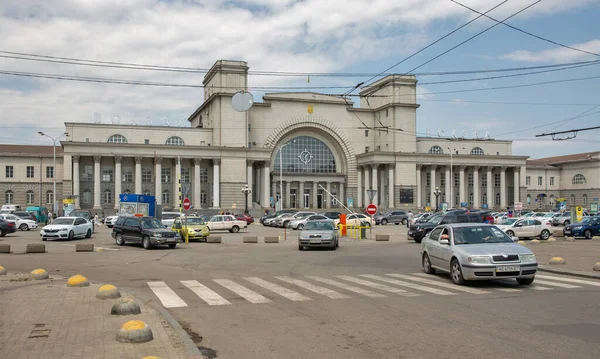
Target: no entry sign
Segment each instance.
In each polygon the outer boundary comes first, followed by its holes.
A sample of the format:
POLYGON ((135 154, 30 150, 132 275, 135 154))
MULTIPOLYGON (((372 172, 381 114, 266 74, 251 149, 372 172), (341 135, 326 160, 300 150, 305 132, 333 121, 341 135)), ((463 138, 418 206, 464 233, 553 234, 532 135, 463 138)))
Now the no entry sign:
POLYGON ((183 207, 185 210, 189 210, 191 206, 191 203, 189 198, 184 198, 183 203, 183 207))
POLYGON ((369 204, 366 209, 367 214, 372 215, 376 214, 377 212, 377 206, 374 204, 369 204))

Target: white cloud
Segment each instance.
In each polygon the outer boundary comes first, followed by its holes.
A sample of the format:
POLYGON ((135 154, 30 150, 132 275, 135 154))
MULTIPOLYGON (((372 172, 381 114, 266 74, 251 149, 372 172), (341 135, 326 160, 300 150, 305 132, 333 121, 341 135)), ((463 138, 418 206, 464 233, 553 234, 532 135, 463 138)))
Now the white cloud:
MULTIPOLYGON (((563 63, 596 59, 598 57, 578 51, 562 47, 558 47, 543 51, 535 52, 524 50, 519 50, 502 56, 502 58, 515 61, 543 63, 563 63)), ((577 44, 566 44, 569 46, 578 49, 594 53, 600 53, 600 38, 586 42, 577 44)))

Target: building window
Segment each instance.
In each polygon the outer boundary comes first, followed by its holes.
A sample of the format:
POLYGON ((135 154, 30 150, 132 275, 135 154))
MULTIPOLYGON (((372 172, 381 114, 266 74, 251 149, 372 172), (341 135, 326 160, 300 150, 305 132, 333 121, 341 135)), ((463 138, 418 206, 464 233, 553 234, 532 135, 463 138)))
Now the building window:
POLYGON ((46 204, 53 204, 54 202, 54 197, 53 192, 52 190, 48 190, 46 193, 46 204))
POLYGON ((454 173, 454 184, 455 188, 456 186, 460 186, 460 174, 455 172, 454 173))
POLYGON ((571 195, 570 198, 570 203, 568 204, 572 205, 575 205, 575 195, 571 195))
POLYGON ((133 182, 133 173, 132 169, 128 168, 124 169, 123 168, 122 177, 122 182, 129 182, 129 183, 133 182))
POLYGON ((181 168, 181 182, 184 183, 190 183, 191 181, 191 177, 190 172, 191 174, 190 168, 181 168))
MULTIPOLYGON (((481 186, 483 187, 487 187, 487 173, 483 173, 485 174, 481 174, 481 186)), ((485 203, 487 202, 482 202, 485 203)))
POLYGON ((184 146, 185 144, 182 138, 175 136, 171 136, 173 137, 170 137, 166 140, 165 145, 184 146))
POLYGON ((430 186, 431 184, 431 175, 428 171, 426 174, 426 186, 430 186))
POLYGON ((110 136, 108 140, 107 139, 107 143, 120 144, 126 144, 128 143, 127 139, 123 136, 119 134, 115 134, 115 135, 110 136))
POLYGON ((444 187, 446 182, 446 178, 445 174, 442 176, 440 176, 440 186, 443 187, 444 187))
POLYGON ((201 204, 207 204, 207 193, 205 192, 201 192, 200 196, 200 200, 201 204))
POLYGON ((538 186, 542 186, 543 184, 543 178, 542 176, 538 176, 538 182, 537 180, 538 186))
POLYGON ((501 185, 501 178, 500 174, 494 174, 494 183, 495 187, 500 187, 501 185))
POLYGON ((470 154, 473 155, 483 156, 484 155, 484 151, 480 147, 476 147, 471 150, 470 154))
POLYGON ((146 145, 150 144, 150 140, 148 139, 144 139, 144 144, 146 145))
POLYGON ((10 190, 6 191, 5 192, 5 204, 13 204, 14 198, 14 193, 10 190))
POLYGON ((171 172, 171 168, 161 168, 161 182, 164 183, 170 183, 172 180, 171 172))
POLYGON ((14 174, 14 167, 12 166, 5 166, 5 177, 8 178, 13 178, 14 174))
POLYGON ((112 192, 110 189, 106 189, 103 194, 103 203, 106 204, 110 204, 112 203, 112 199, 113 197, 112 192))
POLYGON ((550 186, 554 186, 554 181, 555 177, 550 177, 550 186))
POLYGON ((587 194, 583 194, 582 199, 582 200, 583 203, 582 203, 585 207, 588 203, 588 199, 587 194))
POLYGON ((200 175, 200 182, 203 183, 208 183, 208 168, 201 168, 200 175))
POLYGON ((572 179, 572 184, 585 184, 586 182, 586 181, 585 177, 581 174, 576 174, 572 179))
POLYGON ((550 195, 550 203, 553 207, 554 205, 555 200, 554 195, 550 195))
POLYGON ((526 176, 526 184, 527 186, 531 185, 531 178, 530 176, 526 176))
POLYGON ((34 192, 32 190, 28 190, 26 193, 26 200, 28 205, 34 204, 34 192))
POLYGON ((142 183, 151 183, 152 181, 152 168, 144 167, 146 168, 142 168, 141 179, 142 179, 142 183))
POLYGON ((429 154, 442 154, 444 153, 442 148, 439 146, 432 146, 429 150, 429 154))
POLYGON ((489 205, 487 198, 487 193, 484 193, 482 196, 482 202, 480 203, 484 203, 489 205))
POLYGON ((46 169, 46 178, 54 178, 54 167, 52 166, 47 166, 46 169))
POLYGON ((168 190, 164 190, 162 193, 162 204, 170 204, 171 200, 171 198, 170 194, 168 190))
POLYGON ((474 185, 474 177, 472 173, 469 173, 468 176, 468 185, 469 187, 473 187, 474 185))
POLYGON ((91 204, 92 200, 92 194, 90 190, 88 189, 87 189, 83 191, 82 200, 83 203, 87 204, 91 204))
POLYGON ((274 171, 279 172, 281 167, 283 167, 283 172, 294 173, 336 173, 337 170, 335 157, 333 153, 325 143, 316 138, 308 136, 299 136, 290 140, 289 144, 282 148, 282 156, 283 166, 281 166, 279 161, 279 150, 276 154, 274 166, 274 171))
POLYGON ((82 178, 80 178, 84 181, 92 181, 93 179, 93 166, 89 165, 85 165, 84 168, 84 170, 82 174, 82 178))
POLYGON ((112 182, 114 179, 114 168, 111 166, 106 166, 102 168, 102 181, 105 182, 112 182))
POLYGON ((527 203, 528 205, 531 204, 531 196, 529 193, 527 196, 527 203))
POLYGON ((35 174, 35 167, 33 166, 27 166, 26 169, 26 174, 27 178, 34 178, 35 174))
POLYGON ((365 130, 365 137, 368 137, 369 133, 369 130, 365 130))
POLYGON ((389 109, 386 109, 386 117, 390 116, 389 115, 389 109))
POLYGON ((500 205, 500 193, 496 193, 495 200, 495 205, 498 206, 500 205))

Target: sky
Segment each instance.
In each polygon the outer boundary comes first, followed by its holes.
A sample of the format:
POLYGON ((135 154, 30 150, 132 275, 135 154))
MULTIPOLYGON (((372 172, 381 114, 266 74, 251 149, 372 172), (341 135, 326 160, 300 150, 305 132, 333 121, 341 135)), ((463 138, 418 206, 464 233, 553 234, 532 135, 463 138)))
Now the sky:
MULTIPOLYGON (((64 132, 64 122, 112 122, 161 125, 165 117, 171 125, 187 124, 186 118, 203 102, 202 71, 190 72, 157 71, 26 60, 37 57, 11 54, 16 53, 111 62, 207 69, 218 59, 246 60, 251 71, 299 73, 313 73, 309 83, 308 76, 269 76, 253 74, 249 77, 250 90, 258 102, 265 92, 302 91, 341 94, 389 68, 479 15, 449 0, 303 0, 101 0, 2 0, 0 8, 0 144, 51 144, 51 140, 36 135, 39 130, 54 136, 64 132), (70 81, 13 75, 27 73, 186 85, 191 87, 147 86, 70 81), (344 76, 317 76, 318 73, 353 74, 344 76)), ((529 5, 535 4, 505 22, 512 26, 551 41, 577 49, 571 49, 548 42, 500 24, 415 70, 419 66, 497 23, 482 17, 390 70, 395 73, 416 73, 418 82, 417 132, 421 136, 467 132, 467 138, 488 134, 492 139, 513 140, 513 154, 536 158, 600 150, 600 130, 579 131, 574 139, 562 140, 535 136, 542 133, 600 126, 600 99, 597 94, 600 75, 600 61, 600 0, 515 0, 457 0, 478 11, 485 12, 500 4, 489 16, 501 21, 529 5), (477 71, 549 66, 560 66, 515 71, 443 74, 439 72, 477 71)), ((560 139, 574 137, 572 132, 555 136, 560 139)))

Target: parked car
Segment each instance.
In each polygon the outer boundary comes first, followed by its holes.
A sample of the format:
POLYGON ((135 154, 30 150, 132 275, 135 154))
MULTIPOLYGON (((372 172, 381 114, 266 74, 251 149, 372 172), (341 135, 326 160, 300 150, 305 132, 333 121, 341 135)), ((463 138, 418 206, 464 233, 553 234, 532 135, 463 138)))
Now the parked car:
POLYGON ((355 213, 347 215, 346 222, 347 225, 358 226, 374 226, 375 222, 372 217, 362 214, 358 213, 355 213))
POLYGON ((552 225, 555 226, 561 225, 566 226, 570 224, 571 224, 571 216, 570 212, 565 212, 561 214, 552 218, 552 225))
POLYGON ((410 227, 408 232, 408 236, 412 237, 416 243, 421 243, 422 239, 432 230, 439 225, 454 223, 482 223, 479 215, 475 213, 471 214, 467 214, 466 211, 460 210, 456 210, 439 215, 431 216, 428 222, 416 224, 410 227))
POLYGON ((245 222, 249 225, 253 223, 254 223, 254 218, 251 216, 243 214, 239 214, 235 215, 235 217, 237 220, 247 221, 245 222))
POLYGON ((86 219, 87 221, 92 222, 93 219, 95 215, 89 210, 80 209, 78 210, 74 210, 70 212, 69 217, 81 217, 86 219))
POLYGON ((16 228, 20 229, 22 231, 28 231, 32 229, 36 229, 37 227, 37 223, 35 220, 27 219, 22 218, 13 214, 0 214, 0 219, 3 219, 10 222, 11 221, 15 223, 16 228))
POLYGON ((236 220, 234 216, 230 215, 216 215, 211 218, 206 224, 210 231, 221 230, 226 230, 232 233, 238 233, 240 229, 244 229, 247 228, 247 222, 243 221, 236 220))
POLYGON ((330 218, 325 220, 308 221, 300 233, 298 239, 299 250, 302 250, 307 247, 325 247, 335 251, 339 245, 339 232, 336 228, 334 223, 330 218))
POLYGON ((167 228, 171 228, 176 218, 179 218, 183 214, 179 212, 162 212, 162 218, 161 223, 167 228))
POLYGON ((342 212, 338 212, 332 211, 334 212, 326 212, 321 214, 325 216, 328 218, 338 222, 339 224, 339 220, 341 213, 342 212))
POLYGON ((210 233, 210 231, 208 227, 201 217, 195 216, 188 216, 176 218, 171 229, 179 235, 182 241, 184 241, 186 237, 186 232, 188 240, 206 240, 210 233))
POLYGON ((262 216, 259 220, 261 224, 265 225, 265 221, 268 220, 269 220, 278 216, 285 213, 295 213, 299 211, 295 210, 282 210, 280 211, 274 212, 274 213, 262 216))
POLYGON ((14 222, 9 222, 2 219, 0 219, 0 237, 4 237, 7 234, 16 232, 17 228, 14 222))
POLYGON ((421 247, 421 259, 423 270, 428 274, 433 274, 437 271, 448 272, 454 284, 464 284, 467 280, 514 279, 521 285, 528 285, 533 284, 538 264, 535 255, 527 248, 515 243, 513 239, 500 229, 493 225, 477 223, 457 223, 438 226, 423 240, 421 247))
POLYGON ((295 213, 284 213, 279 216, 275 217, 270 223, 270 226, 275 227, 281 227, 281 228, 285 227, 290 220, 294 219, 294 217, 295 213))
POLYGON ((303 230, 303 229, 309 221, 323 221, 328 220, 334 222, 334 221, 323 215, 317 214, 311 214, 297 220, 291 221, 288 224, 289 228, 301 230, 303 230))
POLYGON ((157 245, 167 245, 171 248, 175 248, 177 243, 177 238, 176 234, 173 230, 165 228, 161 221, 153 217, 145 216, 120 216, 114 225, 112 235, 117 245, 121 246, 128 242, 136 243, 140 243, 144 249, 148 250, 157 245))
POLYGON ((21 209, 22 208, 18 205, 10 204, 5 204, 7 205, 2 205, 2 207, 0 209, 0 213, 6 214, 7 213, 11 213, 15 211, 20 211, 21 209))
POLYGON ((118 218, 120 216, 116 215, 114 216, 109 216, 105 217, 104 222, 105 225, 109 228, 113 228, 114 224, 118 218))
POLYGON ((550 226, 547 222, 545 223, 535 219, 529 218, 508 218, 496 225, 496 226, 504 231, 509 237, 527 238, 538 237, 543 240, 547 240, 551 236, 550 226))
POLYGON ((414 216, 412 221, 411 224, 420 223, 426 222, 429 217, 432 216, 432 213, 428 212, 423 212, 425 213, 418 214, 414 216))
POLYGON ((11 214, 19 217, 23 219, 29 220, 37 222, 36 218, 34 214, 26 211, 15 211, 11 213, 11 214))
POLYGON ((59 217, 55 219, 49 224, 43 227, 40 231, 40 235, 43 241, 50 239, 67 239, 72 240, 75 238, 91 238, 93 231, 93 224, 85 218, 69 216, 70 217, 59 217))
POLYGON ((298 224, 302 222, 302 223, 306 223, 305 222, 304 220, 311 216, 316 215, 316 213, 314 212, 298 212, 290 219, 285 221, 286 225, 286 228, 298 229, 298 224))
POLYGON ((402 210, 397 210, 393 209, 387 211, 383 213, 376 214, 373 218, 376 224, 386 225, 389 223, 393 223, 397 225, 401 224, 406 225, 408 218, 407 212, 402 210))
POLYGON ((580 222, 568 225, 563 228, 563 233, 565 237, 583 237, 587 239, 591 239, 594 236, 600 235, 600 217, 596 216, 591 217, 584 217, 580 222))

